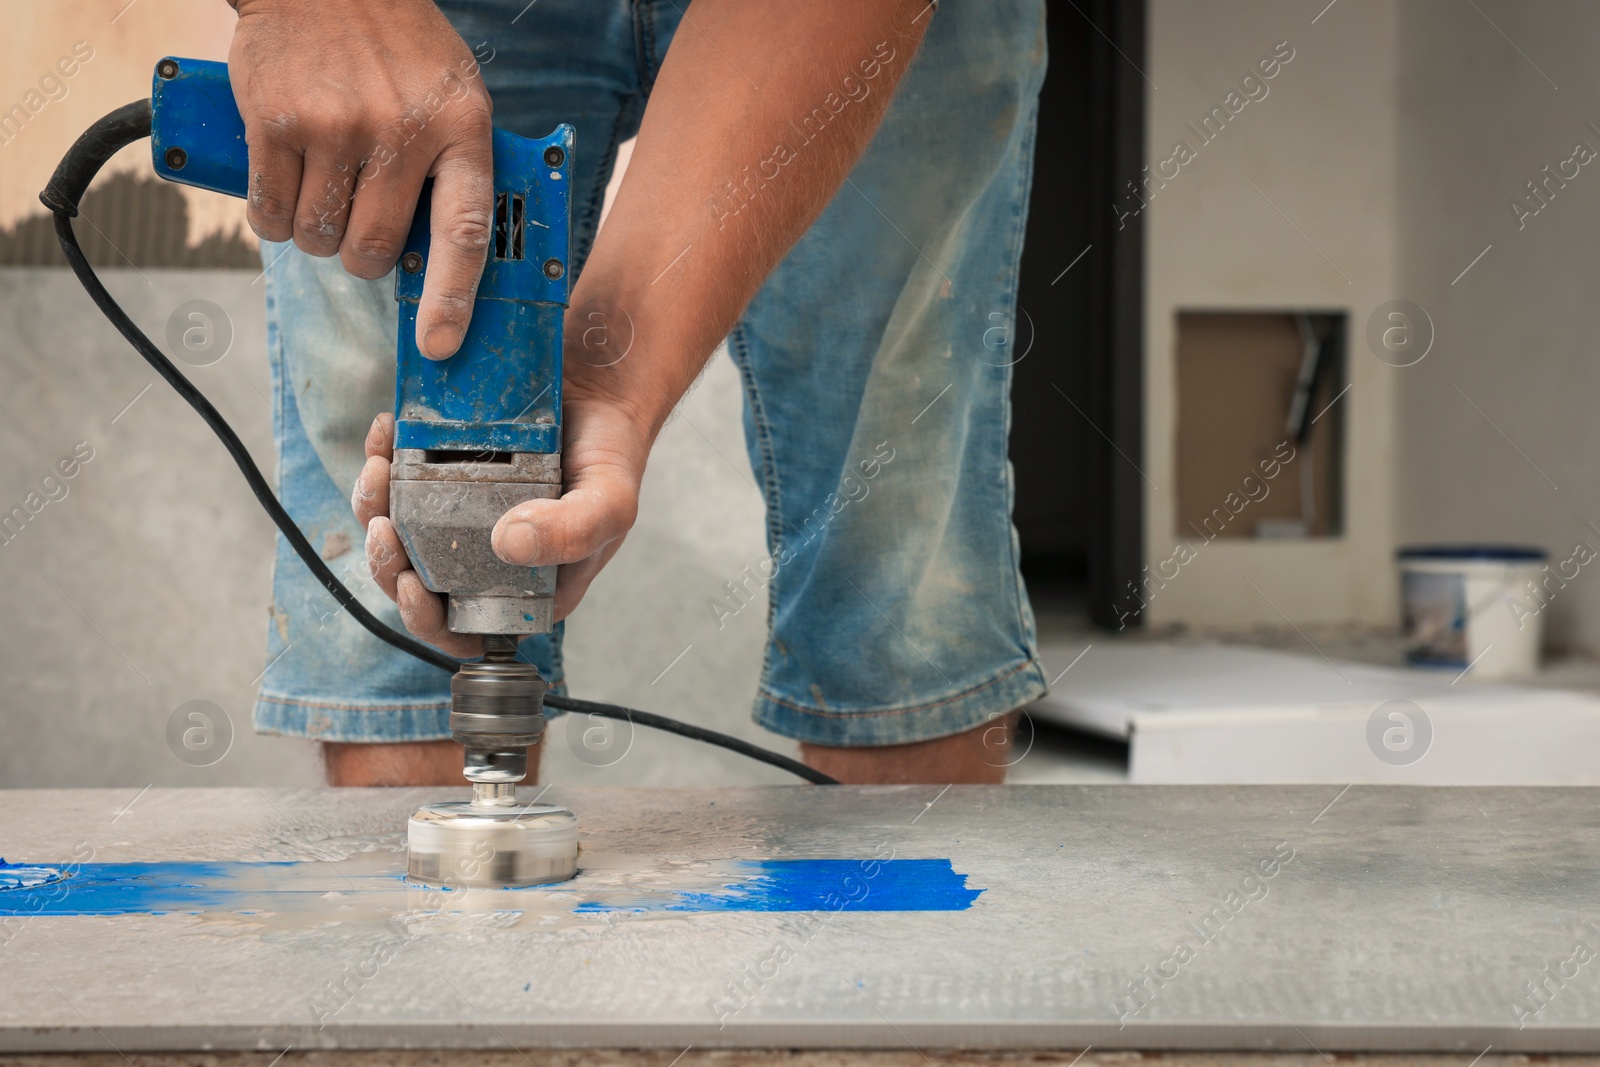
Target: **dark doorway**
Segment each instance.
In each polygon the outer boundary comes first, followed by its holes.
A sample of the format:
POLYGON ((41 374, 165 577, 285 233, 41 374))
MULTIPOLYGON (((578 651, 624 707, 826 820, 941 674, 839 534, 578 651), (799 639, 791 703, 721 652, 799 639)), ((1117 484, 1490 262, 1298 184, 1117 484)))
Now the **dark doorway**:
POLYGON ((1010 453, 1016 474, 1015 521, 1019 532, 1024 576, 1037 606, 1086 605, 1089 617, 1099 626, 1119 626, 1116 605, 1143 565, 1142 384, 1142 215, 1128 214, 1129 186, 1143 177, 1145 0, 1053 0, 1048 9, 1049 70, 1041 97, 1034 174, 1020 280, 1017 343, 1027 353, 1015 366, 1010 453))

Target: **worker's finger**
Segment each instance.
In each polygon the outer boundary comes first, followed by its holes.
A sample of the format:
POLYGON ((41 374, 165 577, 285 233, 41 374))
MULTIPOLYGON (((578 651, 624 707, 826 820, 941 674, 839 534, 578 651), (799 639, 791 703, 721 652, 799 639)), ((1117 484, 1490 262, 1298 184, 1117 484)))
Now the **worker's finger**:
POLYGON ((365 550, 370 576, 390 600, 398 601, 398 578, 401 573, 412 568, 398 535, 389 519, 381 516, 374 519, 367 528, 365 550))
POLYGON ((365 528, 370 528, 370 522, 379 517, 385 517, 389 514, 390 460, 381 456, 369 456, 359 473, 353 489, 351 503, 357 521, 365 528))
POLYGON ((355 488, 350 493, 350 509, 355 511, 355 521, 364 526, 376 517, 389 514, 389 462, 395 455, 395 417, 385 411, 381 411, 366 432, 366 461, 355 480, 355 488))
POLYGON ((392 270, 403 250, 412 223, 427 170, 427 161, 412 147, 395 150, 387 143, 395 137, 383 135, 375 146, 357 181, 346 231, 339 249, 342 264, 349 274, 368 279, 379 279, 392 270))
POLYGON ((487 108, 480 109, 463 104, 455 140, 435 162, 430 219, 430 255, 416 322, 416 338, 419 349, 426 358, 444 359, 458 350, 472 315, 475 293, 483 271, 490 241, 493 198, 493 173, 490 123, 487 108))
POLYGON ((289 132, 293 115, 258 115, 247 117, 246 136, 249 174, 247 204, 247 221, 258 236, 269 241, 288 241, 293 235, 293 221, 298 201, 303 165, 301 149, 289 132))
POLYGON ((395 422, 393 414, 388 412, 381 412, 375 418, 365 439, 365 453, 367 457, 381 457, 387 460, 392 457, 395 432, 395 422))
POLYGON ((355 482, 352 494, 352 508, 359 523, 366 528, 374 517, 388 515, 389 507, 390 463, 392 457, 395 426, 393 415, 383 411, 375 417, 364 442, 367 459, 355 482))
MULTIPOLYGON (((310 146, 305 155, 294 223, 294 240, 297 247, 312 256, 329 257, 338 253, 344 235, 356 176, 356 164, 341 158, 348 140, 334 141, 335 147, 310 146)), ((345 131, 339 131, 339 136, 346 136, 345 131)))
POLYGON ((400 573, 397 582, 397 602, 402 620, 408 631, 418 638, 450 654, 462 657, 474 657, 482 654, 482 642, 480 637, 452 633, 447 629, 445 606, 443 597, 426 589, 416 571, 408 570, 400 573))
POLYGON ((557 499, 534 499, 513 507, 498 520, 491 534, 491 545, 498 556, 507 563, 526 566, 543 566, 574 563, 592 556, 621 537, 630 529, 637 514, 637 480, 620 466, 610 471, 592 464, 584 469, 582 478, 557 499))

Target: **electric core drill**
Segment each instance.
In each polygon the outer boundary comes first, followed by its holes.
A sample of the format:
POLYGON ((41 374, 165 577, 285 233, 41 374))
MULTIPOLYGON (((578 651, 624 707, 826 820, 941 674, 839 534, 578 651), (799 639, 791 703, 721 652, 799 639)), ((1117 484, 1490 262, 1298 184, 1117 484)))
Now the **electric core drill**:
MULTIPOLYGON (((529 499, 560 496, 562 338, 568 279, 572 127, 563 123, 546 139, 529 139, 495 128, 493 235, 469 327, 458 351, 446 360, 428 360, 416 346, 416 315, 429 265, 431 181, 422 192, 395 275, 398 327, 394 449, 389 514, 419 577, 430 590, 446 595, 449 630, 484 637, 484 661, 464 664, 452 679, 451 734, 465 749, 465 776, 473 785, 473 800, 425 805, 409 821, 409 874, 429 884, 511 886, 565 880, 576 873, 577 819, 562 807, 516 804, 515 785, 527 775, 527 750, 543 733, 545 683, 534 666, 515 659, 519 636, 551 631, 556 567, 521 567, 503 563, 491 550, 490 532, 504 511, 529 499)), ((234 100, 225 63, 168 57, 158 63, 153 84, 151 139, 155 170, 167 180, 244 198, 250 187, 245 128, 234 100)))

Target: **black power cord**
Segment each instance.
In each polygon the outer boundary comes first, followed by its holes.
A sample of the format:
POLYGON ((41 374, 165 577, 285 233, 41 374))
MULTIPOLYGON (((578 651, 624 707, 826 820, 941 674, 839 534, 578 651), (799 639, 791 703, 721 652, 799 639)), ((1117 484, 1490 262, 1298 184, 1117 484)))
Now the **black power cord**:
MULTIPOLYGON (((134 323, 106 289, 83 254, 71 222, 87 187, 108 159, 120 149, 151 134, 152 112, 149 100, 139 100, 111 112, 85 131, 64 156, 39 199, 54 215, 54 228, 66 260, 98 308, 156 372, 196 411, 224 445, 256 497, 301 560, 345 610, 370 633, 394 647, 443 670, 455 672, 461 664, 452 657, 386 625, 368 610, 330 569, 284 508, 237 434, 205 396, 134 323)), ((816 784, 839 784, 836 780, 790 758, 729 735, 662 716, 618 705, 548 694, 543 702, 558 709, 643 725, 724 748, 780 768, 816 784)))

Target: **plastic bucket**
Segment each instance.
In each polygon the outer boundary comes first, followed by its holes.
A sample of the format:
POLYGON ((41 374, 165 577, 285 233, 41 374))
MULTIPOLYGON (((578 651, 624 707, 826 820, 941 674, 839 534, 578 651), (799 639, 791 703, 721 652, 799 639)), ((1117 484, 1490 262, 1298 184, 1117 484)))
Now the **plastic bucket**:
POLYGON ((1543 625, 1544 591, 1540 585, 1548 558, 1542 549, 1524 546, 1488 545, 1434 545, 1403 548, 1398 553, 1401 589, 1402 630, 1407 658, 1413 665, 1467 671, 1480 678, 1512 678, 1532 675, 1538 671, 1543 625))

